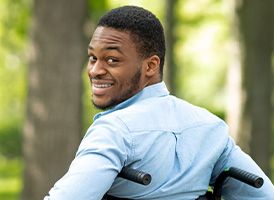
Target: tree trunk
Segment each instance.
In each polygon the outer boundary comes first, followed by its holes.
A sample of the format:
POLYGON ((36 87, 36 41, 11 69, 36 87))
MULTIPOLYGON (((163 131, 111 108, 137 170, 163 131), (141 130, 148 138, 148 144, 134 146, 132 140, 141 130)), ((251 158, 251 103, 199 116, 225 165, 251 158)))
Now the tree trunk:
POLYGON ((174 33, 175 21, 175 9, 176 1, 178 0, 166 0, 166 22, 165 26, 166 44, 166 59, 165 63, 166 69, 165 68, 167 84, 172 95, 176 93, 176 68, 174 60, 174 51, 175 37, 174 33))
POLYGON ((267 174, 270 174, 271 142, 271 111, 272 107, 271 103, 272 87, 272 71, 271 62, 273 38, 273 4, 274 4, 273 0, 264 0, 260 1, 254 0, 243 0, 238 6, 237 12, 239 19, 240 38, 242 49, 242 73, 243 101, 244 102, 242 110, 239 139, 243 147, 247 148, 251 155, 267 174))
MULTIPOLYGON (((227 109, 226 120, 230 128, 230 133, 236 142, 236 143, 240 143, 239 138, 240 131, 239 131, 241 111, 242 106, 241 95, 241 86, 242 78, 241 80, 242 75, 241 74, 242 70, 241 69, 242 65, 241 60, 241 49, 239 29, 239 21, 237 16, 235 10, 238 0, 234 0, 230 1, 226 1, 225 5, 229 8, 229 23, 230 27, 229 50, 229 62, 227 72, 227 89, 228 93, 227 102, 227 109)), ((244 149, 248 149, 246 146, 244 149)), ((248 144, 247 141, 245 144, 248 144)), ((241 145, 243 147, 244 144, 241 145)))
POLYGON ((24 178, 24 186, 22 195, 22 199, 27 200, 35 200, 42 199, 57 180, 66 172, 79 144, 81 137, 81 92, 82 84, 81 75, 85 52, 87 44, 83 32, 83 26, 87 16, 87 6, 85 0, 60 0, 56 1, 50 0, 35 0, 32 33, 32 48, 30 52, 31 59, 29 71, 28 75, 29 87, 27 107, 27 117, 24 128, 23 141, 23 149, 25 165, 24 178))

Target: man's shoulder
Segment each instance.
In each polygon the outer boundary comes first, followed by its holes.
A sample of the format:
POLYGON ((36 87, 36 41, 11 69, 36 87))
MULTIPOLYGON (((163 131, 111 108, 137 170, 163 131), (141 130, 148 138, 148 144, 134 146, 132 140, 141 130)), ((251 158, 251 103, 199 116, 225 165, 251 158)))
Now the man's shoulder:
POLYGON ((182 130, 182 129, 201 124, 215 123, 221 121, 218 117, 202 107, 196 106, 186 101, 170 95, 168 96, 158 97, 146 99, 135 103, 129 106, 111 113, 106 116, 108 120, 115 118, 125 125, 128 129, 134 131, 151 130, 174 131, 182 130))

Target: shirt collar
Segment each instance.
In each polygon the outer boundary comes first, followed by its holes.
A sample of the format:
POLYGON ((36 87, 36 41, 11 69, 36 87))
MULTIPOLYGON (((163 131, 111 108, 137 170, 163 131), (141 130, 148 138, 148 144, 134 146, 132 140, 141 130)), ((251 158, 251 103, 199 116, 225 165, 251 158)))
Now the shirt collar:
POLYGON ((162 80, 162 82, 151 85, 146 87, 142 90, 130 98, 122 102, 114 107, 110 109, 99 113, 94 116, 94 121, 104 115, 106 115, 115 111, 118 110, 125 108, 139 101, 149 98, 153 97, 157 97, 169 95, 169 92, 164 82, 162 80))

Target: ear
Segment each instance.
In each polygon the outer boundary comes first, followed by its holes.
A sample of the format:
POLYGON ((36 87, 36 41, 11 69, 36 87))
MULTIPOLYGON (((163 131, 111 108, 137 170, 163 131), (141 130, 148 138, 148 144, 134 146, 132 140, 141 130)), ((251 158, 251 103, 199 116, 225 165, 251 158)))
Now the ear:
POLYGON ((159 74, 160 72, 160 58, 156 55, 154 55, 146 59, 146 67, 145 72, 146 76, 151 77, 155 75, 155 74, 159 74))

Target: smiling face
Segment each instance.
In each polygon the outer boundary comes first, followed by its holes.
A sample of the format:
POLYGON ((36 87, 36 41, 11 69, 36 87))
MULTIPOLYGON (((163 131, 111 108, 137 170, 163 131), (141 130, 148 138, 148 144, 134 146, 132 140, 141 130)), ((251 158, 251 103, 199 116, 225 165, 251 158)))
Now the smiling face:
POLYGON ((88 75, 90 79, 92 87, 92 99, 93 103, 97 108, 106 109, 114 106, 120 103, 134 95, 151 83, 151 72, 149 73, 150 58, 141 58, 138 53, 133 41, 132 40, 129 33, 124 31, 119 31, 112 28, 102 27, 101 26, 96 29, 90 42, 88 52, 89 58, 89 62, 87 67, 88 75))

